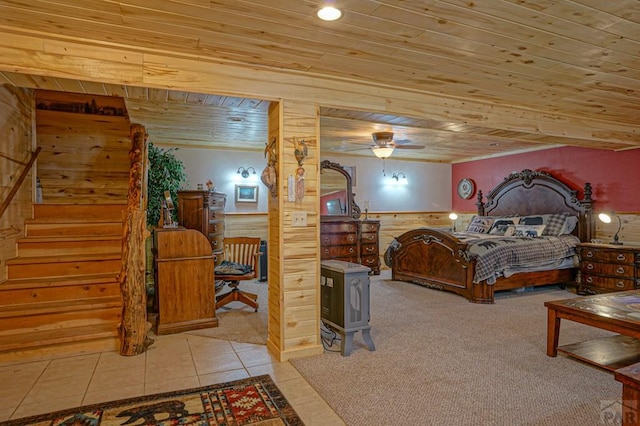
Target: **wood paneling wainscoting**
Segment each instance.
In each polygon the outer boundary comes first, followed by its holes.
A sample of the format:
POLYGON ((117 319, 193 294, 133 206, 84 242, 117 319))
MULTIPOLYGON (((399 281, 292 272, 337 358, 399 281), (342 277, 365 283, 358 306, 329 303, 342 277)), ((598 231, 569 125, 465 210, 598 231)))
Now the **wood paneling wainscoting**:
MULTIPOLYGON (((430 227, 451 228, 452 222, 448 217, 450 212, 369 212, 368 219, 380 220, 380 243, 381 269, 388 269, 384 263, 383 256, 387 248, 394 238, 409 230, 421 227, 430 227)), ((247 235, 249 231, 252 236, 259 236, 262 240, 267 240, 267 213, 227 213, 225 236, 231 237, 247 235)), ((623 243, 632 244, 640 244, 640 212, 626 212, 620 214, 622 222, 622 227, 619 237, 623 243)), ((598 221, 596 225, 596 237, 604 242, 611 241, 617 229, 617 220, 608 225, 598 221)), ((458 213, 456 224, 456 230, 465 230, 475 213, 458 213)))
MULTIPOLYGON (((388 269, 382 259, 384 252, 394 238, 409 230, 420 227, 451 227, 451 222, 448 217, 449 212, 369 212, 368 218, 374 220, 380 220, 380 254, 381 269, 388 269)), ((258 236, 262 239, 267 240, 268 214, 264 213, 227 213, 225 235, 226 237, 245 236, 258 236)), ((473 215, 461 215, 456 226, 460 229, 465 228, 473 215)), ((364 215, 360 218, 364 220, 364 215)))
POLYGON ((250 213, 227 212, 225 216, 225 237, 240 237, 245 236, 254 237, 258 237, 262 240, 267 240, 268 236, 268 217, 267 212, 259 213, 250 212, 250 213))

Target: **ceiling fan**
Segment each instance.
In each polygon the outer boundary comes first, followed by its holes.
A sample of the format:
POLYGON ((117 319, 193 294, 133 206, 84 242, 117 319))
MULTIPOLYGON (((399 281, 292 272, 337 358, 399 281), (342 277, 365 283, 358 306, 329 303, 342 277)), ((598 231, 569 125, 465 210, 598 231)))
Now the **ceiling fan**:
POLYGON ((376 132, 372 134, 374 145, 372 146, 372 150, 377 157, 383 159, 388 158, 393 153, 394 149, 422 149, 426 147, 422 145, 411 144, 409 140, 401 140, 393 141, 394 133, 389 131, 385 131, 383 132, 376 132))

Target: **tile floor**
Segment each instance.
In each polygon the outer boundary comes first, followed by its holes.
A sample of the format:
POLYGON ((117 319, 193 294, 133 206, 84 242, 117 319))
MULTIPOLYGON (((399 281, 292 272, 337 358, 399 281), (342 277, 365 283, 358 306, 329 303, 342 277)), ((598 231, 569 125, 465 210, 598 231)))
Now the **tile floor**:
POLYGON ((36 359, 0 364, 0 421, 12 419, 89 404, 225 382, 265 374, 270 375, 306 425, 344 425, 344 423, 289 362, 279 363, 272 358, 265 346, 233 342, 192 335, 186 333, 162 336, 154 336, 155 342, 144 355, 124 357, 115 352, 105 352, 45 359, 36 359))

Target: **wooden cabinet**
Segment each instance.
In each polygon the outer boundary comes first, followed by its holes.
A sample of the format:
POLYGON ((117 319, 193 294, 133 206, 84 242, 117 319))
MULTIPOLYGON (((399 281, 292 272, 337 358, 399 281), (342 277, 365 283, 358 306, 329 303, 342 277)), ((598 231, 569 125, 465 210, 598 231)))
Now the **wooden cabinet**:
POLYGON ((328 218, 322 218, 321 225, 321 260, 327 260, 331 259, 354 263, 358 263, 369 267, 377 276, 380 272, 379 245, 379 221, 371 220, 362 220, 343 218, 328 218))
POLYGON ((370 267, 377 276, 380 272, 379 240, 379 234, 380 222, 373 220, 362 220, 360 223, 360 263, 365 266, 370 267))
POLYGON ((359 239, 358 234, 358 220, 333 220, 331 221, 323 221, 321 224, 321 260, 332 259, 355 263, 359 263, 358 246, 359 239))
POLYGON ((223 252, 224 227, 224 212, 226 201, 226 194, 222 193, 199 190, 178 191, 178 224, 186 228, 198 230, 206 236, 210 243, 214 254, 219 254, 223 252))
POLYGON ((214 259, 209 242, 203 234, 195 230, 182 228, 160 228, 154 230, 153 247, 155 262, 156 286, 156 304, 158 312, 157 327, 157 335, 176 333, 190 330, 219 326, 215 313, 214 266, 214 259))
POLYGON ((579 273, 577 279, 577 291, 581 294, 590 294, 629 290, 640 288, 640 247, 604 244, 581 243, 578 247, 578 253, 580 261, 579 273))
MULTIPOLYGON (((225 216, 226 194, 215 192, 209 192, 208 201, 209 210, 208 223, 208 233, 207 235, 212 247, 214 254, 221 254, 224 250, 223 242, 225 234, 225 216)), ((218 256, 218 259, 222 260, 222 256, 218 256)))

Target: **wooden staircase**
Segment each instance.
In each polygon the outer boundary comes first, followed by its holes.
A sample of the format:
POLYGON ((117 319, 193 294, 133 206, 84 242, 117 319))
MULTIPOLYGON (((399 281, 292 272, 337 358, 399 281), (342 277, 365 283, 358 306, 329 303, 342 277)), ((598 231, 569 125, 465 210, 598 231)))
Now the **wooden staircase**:
POLYGON ((122 315, 122 299, 118 278, 122 263, 122 216, 125 204, 34 204, 34 219, 25 221, 26 237, 18 240, 18 257, 7 261, 7 280, 0 284, 0 360, 10 360, 18 357, 74 351, 116 350, 119 346, 118 329, 122 315))

